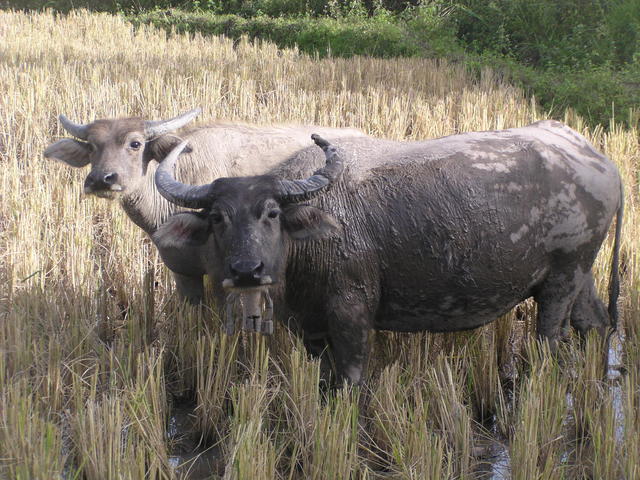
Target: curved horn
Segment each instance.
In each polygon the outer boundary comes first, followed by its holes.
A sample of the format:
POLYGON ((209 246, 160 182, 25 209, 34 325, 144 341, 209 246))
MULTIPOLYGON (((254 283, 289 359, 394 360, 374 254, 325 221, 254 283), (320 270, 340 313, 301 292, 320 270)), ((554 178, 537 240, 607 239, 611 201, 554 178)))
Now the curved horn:
POLYGON ((59 120, 65 130, 73 136, 86 141, 88 134, 88 125, 77 124, 69 120, 64 114, 59 115, 59 120))
POLYGON ((318 146, 322 148, 325 153, 326 160, 326 164, 323 168, 319 169, 310 177, 304 180, 280 180, 280 187, 279 198, 286 203, 295 203, 310 199, 319 193, 325 188, 338 180, 344 168, 344 160, 338 153, 338 149, 315 133, 311 137, 318 146))
POLYGON ((201 108, 197 108, 168 120, 152 121, 144 121, 145 137, 149 139, 157 137, 165 133, 179 129, 191 121, 202 112, 201 108))
POLYGON ((212 203, 209 197, 210 185, 194 186, 181 183, 175 180, 173 173, 176 160, 187 144, 187 141, 182 141, 164 159, 156 171, 154 179, 156 187, 161 195, 170 202, 183 207, 195 209, 208 207, 212 203))

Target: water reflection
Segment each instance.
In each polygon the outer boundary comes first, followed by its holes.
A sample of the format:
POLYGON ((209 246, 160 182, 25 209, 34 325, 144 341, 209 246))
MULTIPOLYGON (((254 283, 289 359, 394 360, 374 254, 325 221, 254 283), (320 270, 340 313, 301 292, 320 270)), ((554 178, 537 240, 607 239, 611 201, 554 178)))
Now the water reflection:
POLYGON ((510 469, 510 456, 506 445, 495 440, 483 440, 480 445, 476 447, 483 451, 476 451, 477 455, 476 461, 473 472, 473 478, 477 480, 507 480, 511 478, 510 469))

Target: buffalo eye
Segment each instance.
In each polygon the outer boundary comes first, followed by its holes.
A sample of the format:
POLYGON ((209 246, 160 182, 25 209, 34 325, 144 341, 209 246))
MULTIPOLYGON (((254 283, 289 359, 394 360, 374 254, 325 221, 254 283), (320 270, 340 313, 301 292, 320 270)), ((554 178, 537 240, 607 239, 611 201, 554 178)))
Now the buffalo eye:
POLYGON ((274 209, 270 211, 269 212, 267 216, 271 219, 275 219, 279 216, 280 212, 280 210, 274 209))
POLYGON ((224 219, 223 215, 221 213, 215 212, 213 213, 211 213, 210 218, 212 223, 215 224, 221 224, 224 219))
POLYGON ((141 146, 142 145, 141 142, 137 141, 132 141, 129 145, 130 148, 134 150, 138 150, 141 146))

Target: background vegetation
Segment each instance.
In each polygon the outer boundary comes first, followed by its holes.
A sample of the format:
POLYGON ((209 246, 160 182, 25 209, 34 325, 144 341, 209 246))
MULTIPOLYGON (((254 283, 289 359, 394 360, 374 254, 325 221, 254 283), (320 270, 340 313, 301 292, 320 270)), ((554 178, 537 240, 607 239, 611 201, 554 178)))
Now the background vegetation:
MULTIPOLYGON (((149 119, 166 118, 201 104, 203 121, 283 122, 358 127, 371 134, 398 139, 432 138, 462 131, 496 129, 523 125, 547 116, 519 90, 485 67, 472 75, 463 64, 424 58, 311 58, 294 49, 280 50, 272 44, 197 35, 172 35, 145 25, 135 29, 120 16, 82 12, 69 14, 0 12, 0 243, 0 477, 11 479, 157 479, 190 478, 258 479, 360 479, 489 478, 503 474, 516 479, 640 478, 640 300, 638 183, 639 129, 589 127, 570 111, 564 119, 618 164, 626 186, 626 214, 623 228, 621 326, 612 354, 627 373, 603 383, 601 358, 591 340, 583 353, 572 340, 557 365, 532 338, 535 309, 528 301, 489 327, 465 334, 378 334, 366 388, 327 392, 318 390, 319 368, 280 324, 272 338, 226 337, 212 311, 200 312, 178 305, 167 273, 150 242, 113 203, 80 195, 85 172, 43 160, 41 151, 64 134, 56 118, 62 112, 78 123, 105 117, 139 115, 149 119)), ((605 298, 611 242, 607 240, 595 265, 597 285, 605 298)))
POLYGON ((350 56, 360 54, 382 57, 409 56, 444 58, 462 62, 474 72, 489 65, 535 98, 549 115, 561 118, 566 108, 573 108, 591 125, 609 125, 610 119, 636 126, 640 117, 640 4, 637 0, 375 0, 108 0, 3 0, 0 4, 22 8, 52 8, 62 11, 84 6, 94 10, 126 13, 135 24, 143 22, 180 32, 223 34, 238 39, 242 36, 273 41, 281 47, 298 46, 301 51, 322 56, 350 56))

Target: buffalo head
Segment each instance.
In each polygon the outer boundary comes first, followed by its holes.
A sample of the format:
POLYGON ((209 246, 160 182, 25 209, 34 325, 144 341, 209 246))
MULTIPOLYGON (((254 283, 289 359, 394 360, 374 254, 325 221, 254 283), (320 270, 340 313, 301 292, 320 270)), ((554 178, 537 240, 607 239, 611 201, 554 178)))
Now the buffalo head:
POLYGON ((119 193, 126 193, 137 188, 145 175, 147 166, 151 159, 161 160, 180 142, 179 138, 165 134, 179 129, 195 118, 202 111, 198 108, 171 119, 160 121, 146 121, 136 118, 97 120, 87 125, 75 124, 62 114, 58 117, 65 130, 76 138, 64 138, 50 145, 44 152, 44 157, 56 159, 74 167, 83 167, 91 163, 91 170, 84 183, 84 193, 110 198, 119 193))
MULTIPOLYGON (((186 185, 176 181, 173 175, 175 161, 185 145, 184 141, 166 157, 156 172, 155 180, 158 191, 168 200, 184 208, 203 209, 199 212, 186 212, 174 215, 154 233, 154 241, 161 247, 176 248, 207 243, 207 250, 211 256, 207 269, 215 282, 227 292, 265 292, 269 286, 283 282, 289 246, 297 240, 329 238, 341 229, 333 217, 321 209, 302 203, 320 194, 340 177, 344 164, 338 150, 316 134, 312 140, 325 151, 326 165, 305 180, 289 180, 267 175, 250 177, 220 178, 208 185, 196 186, 186 185)), ((254 305, 253 312, 260 311, 256 297, 240 296, 244 313, 246 304, 254 305)), ((251 313, 251 317, 259 317, 260 313, 251 313)))

